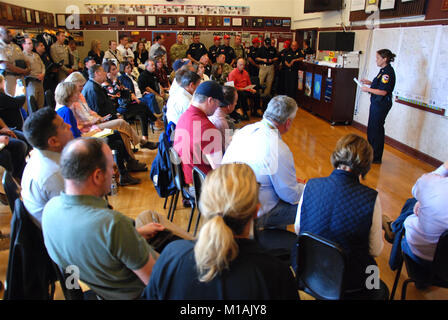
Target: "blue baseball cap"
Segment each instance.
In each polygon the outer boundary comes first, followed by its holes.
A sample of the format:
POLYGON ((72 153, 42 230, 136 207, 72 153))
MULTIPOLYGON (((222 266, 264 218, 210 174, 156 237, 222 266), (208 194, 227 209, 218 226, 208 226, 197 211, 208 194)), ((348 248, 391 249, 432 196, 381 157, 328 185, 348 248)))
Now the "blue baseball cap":
POLYGON ((191 62, 189 61, 191 60, 186 59, 186 60, 181 59, 177 59, 173 64, 173 68, 176 73, 182 66, 183 66, 191 62))
POLYGON ((230 103, 226 101, 224 97, 223 88, 221 85, 214 81, 208 80, 210 81, 205 81, 200 84, 197 88, 195 92, 195 94, 197 94, 216 99, 220 101, 221 106, 226 106, 230 103))

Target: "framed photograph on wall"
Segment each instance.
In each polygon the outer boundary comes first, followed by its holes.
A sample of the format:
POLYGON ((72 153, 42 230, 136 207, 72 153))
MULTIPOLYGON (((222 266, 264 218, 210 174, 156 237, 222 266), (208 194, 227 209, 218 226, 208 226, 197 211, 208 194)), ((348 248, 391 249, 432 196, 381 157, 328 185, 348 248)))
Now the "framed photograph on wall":
POLYGON ((137 16, 137 26, 140 27, 145 27, 146 25, 146 20, 145 16, 137 16))
POLYGON ((36 24, 39 24, 40 22, 40 13, 37 11, 35 11, 35 18, 36 24))
POLYGON ((221 27, 223 24, 223 18, 220 16, 216 16, 215 18, 214 25, 218 27, 221 27))
POLYGON ((154 16, 148 16, 148 24, 146 24, 150 27, 155 27, 156 25, 156 17, 154 16))
POLYGON ((106 16, 102 16, 102 24, 104 25, 108 25, 109 23, 109 18, 106 16))
POLYGON ((242 18, 233 18, 232 21, 232 25, 235 26, 242 26, 242 18))
POLYGON ((441 8, 442 11, 447 11, 448 9, 448 0, 443 0, 441 8))
POLYGON ((60 26, 65 26, 66 22, 66 19, 64 14, 58 14, 57 17, 57 25, 60 26))
POLYGON ((207 25, 206 22, 206 17, 204 16, 199 16, 198 19, 198 26, 205 27, 207 25))
POLYGON ((192 27, 196 25, 196 20, 194 16, 192 17, 193 16, 189 16, 188 19, 188 26, 192 27))
POLYGON ((110 17, 110 23, 117 23, 117 17, 110 17))
POLYGON ((224 17, 223 20, 223 26, 231 26, 231 18, 229 17, 224 17))

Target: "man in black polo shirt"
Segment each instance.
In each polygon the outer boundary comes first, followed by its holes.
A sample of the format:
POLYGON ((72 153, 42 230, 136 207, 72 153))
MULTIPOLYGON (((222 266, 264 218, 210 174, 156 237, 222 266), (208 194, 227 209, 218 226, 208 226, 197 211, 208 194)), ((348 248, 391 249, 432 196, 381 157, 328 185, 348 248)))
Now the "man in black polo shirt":
POLYGON ((208 52, 204 44, 200 43, 200 36, 198 33, 193 36, 193 43, 191 43, 186 53, 187 53, 187 58, 194 62, 192 63, 199 64, 200 59, 203 55, 208 53, 208 52))
POLYGON ((214 45, 213 45, 209 48, 208 55, 212 63, 212 64, 216 63, 216 59, 218 55, 218 52, 221 46, 221 37, 219 36, 215 36, 214 39, 214 45))
POLYGON ((167 100, 167 96, 162 86, 160 86, 155 73, 155 64, 153 60, 148 59, 145 64, 145 70, 140 75, 138 79, 138 85, 140 90, 142 94, 149 93, 153 93, 159 106, 159 110, 162 110, 165 100, 167 100))
POLYGON ((265 46, 261 47, 258 52, 256 59, 260 66, 259 75, 260 85, 264 88, 261 95, 266 101, 271 93, 272 84, 274 79, 275 73, 275 68, 274 63, 278 60, 278 56, 276 48, 271 45, 271 39, 266 37, 265 42, 265 46))
POLYGON ((219 54, 223 53, 226 57, 226 63, 233 67, 235 63, 236 55, 234 50, 230 45, 230 37, 229 35, 225 35, 224 38, 224 44, 219 51, 219 54))
POLYGON ((257 61, 256 60, 260 46, 261 40, 260 42, 259 38, 255 38, 251 41, 253 45, 249 47, 249 51, 247 56, 248 60, 247 68, 250 76, 251 82, 253 84, 257 85, 257 90, 259 86, 259 65, 257 61))

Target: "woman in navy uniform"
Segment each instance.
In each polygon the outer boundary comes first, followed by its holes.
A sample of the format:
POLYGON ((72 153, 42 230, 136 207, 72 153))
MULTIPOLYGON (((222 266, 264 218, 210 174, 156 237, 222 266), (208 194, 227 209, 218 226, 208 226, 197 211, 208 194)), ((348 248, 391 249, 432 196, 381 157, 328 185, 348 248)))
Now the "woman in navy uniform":
POLYGON ((392 105, 392 93, 394 89, 396 79, 394 70, 390 63, 394 61, 395 55, 389 49, 382 49, 376 52, 376 65, 382 69, 372 82, 366 79, 361 80, 362 84, 370 85, 370 87, 362 87, 362 91, 371 93, 371 103, 367 131, 368 140, 374 151, 374 156, 373 163, 381 164, 384 147, 385 134, 384 125, 386 117, 392 105))

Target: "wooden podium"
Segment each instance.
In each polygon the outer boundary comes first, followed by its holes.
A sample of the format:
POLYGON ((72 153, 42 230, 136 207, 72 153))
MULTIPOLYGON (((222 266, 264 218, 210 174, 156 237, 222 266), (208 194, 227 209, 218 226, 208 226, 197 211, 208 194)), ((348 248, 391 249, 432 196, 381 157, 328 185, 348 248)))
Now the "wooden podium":
POLYGON ((328 121, 333 125, 337 123, 351 124, 353 118, 356 95, 356 84, 352 79, 358 76, 358 68, 337 68, 319 65, 306 62, 299 62, 298 87, 296 99, 299 106, 320 117, 328 121))

